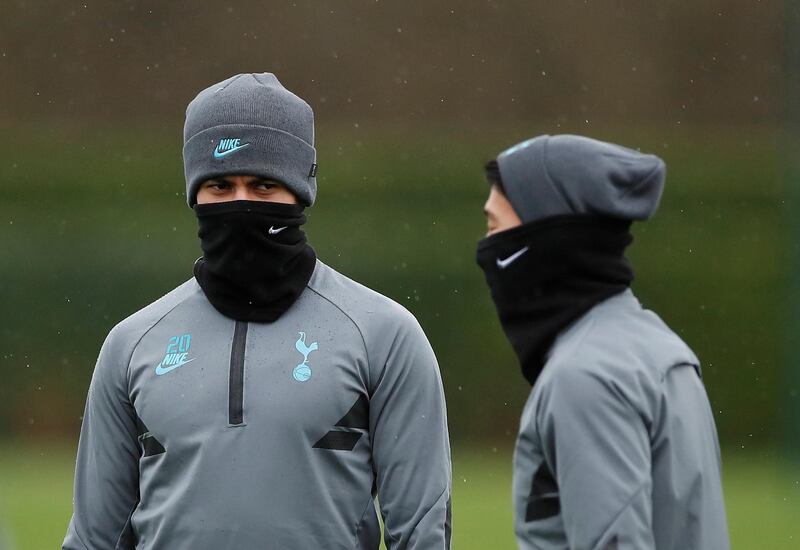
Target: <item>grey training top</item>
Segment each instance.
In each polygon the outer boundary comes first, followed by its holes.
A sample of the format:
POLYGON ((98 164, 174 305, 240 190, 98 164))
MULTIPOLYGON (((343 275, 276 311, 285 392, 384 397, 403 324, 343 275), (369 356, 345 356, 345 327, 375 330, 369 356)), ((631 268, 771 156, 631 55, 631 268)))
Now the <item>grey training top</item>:
POLYGON ((104 342, 91 383, 81 430, 75 481, 74 510, 63 549, 214 549, 378 549, 380 536, 375 497, 385 520, 385 541, 389 549, 444 549, 449 548, 451 469, 444 397, 436 358, 419 324, 402 306, 346 278, 320 262, 300 299, 278 320, 270 324, 238 322, 217 313, 193 279, 117 325, 104 342))
POLYGON ((720 474, 720 456, 715 425, 695 354, 653 313, 643 309, 629 289, 597 305, 559 336, 524 408, 515 454, 514 479, 515 529, 520 548, 526 550, 727 550, 729 545, 720 474))

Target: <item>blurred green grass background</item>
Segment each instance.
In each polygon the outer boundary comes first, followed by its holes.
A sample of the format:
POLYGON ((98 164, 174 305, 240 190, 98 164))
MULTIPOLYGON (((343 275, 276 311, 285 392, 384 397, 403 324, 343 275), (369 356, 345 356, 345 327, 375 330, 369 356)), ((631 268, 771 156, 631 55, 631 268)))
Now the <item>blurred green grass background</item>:
MULTIPOLYGON (((40 550, 60 547, 71 512, 71 486, 74 461, 74 446, 19 443, 0 444, 0 517, 4 518, 6 534, 13 550, 40 550)), ((725 495, 733 549, 741 550, 795 550, 800 543, 800 480, 795 469, 772 454, 751 452, 727 456, 724 466, 725 495)), ((470 446, 453 448, 453 548, 457 550, 479 550, 516 548, 513 533, 510 490, 511 478, 511 448, 470 446)))

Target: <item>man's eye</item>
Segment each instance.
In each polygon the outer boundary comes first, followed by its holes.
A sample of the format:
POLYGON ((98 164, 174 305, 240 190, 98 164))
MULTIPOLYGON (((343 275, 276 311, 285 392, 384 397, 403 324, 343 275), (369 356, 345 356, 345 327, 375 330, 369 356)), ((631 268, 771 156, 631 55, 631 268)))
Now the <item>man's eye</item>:
POLYGON ((260 190, 270 190, 276 188, 275 184, 270 183, 266 182, 258 182, 260 183, 256 184, 256 188, 260 190))

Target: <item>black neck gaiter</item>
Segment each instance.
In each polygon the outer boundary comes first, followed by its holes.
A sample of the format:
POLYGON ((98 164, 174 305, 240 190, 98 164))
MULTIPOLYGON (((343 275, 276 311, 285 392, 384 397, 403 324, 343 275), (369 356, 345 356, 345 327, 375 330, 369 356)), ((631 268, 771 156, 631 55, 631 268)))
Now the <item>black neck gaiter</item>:
POLYGON ((633 271, 623 252, 632 241, 629 221, 589 215, 570 215, 549 218, 533 222, 501 232, 481 240, 478 246, 477 261, 484 272, 503 328, 519 359, 524 377, 533 385, 542 369, 554 340, 560 332, 598 303, 626 289, 633 281, 633 271))
POLYGON ((194 265, 194 275, 212 305, 225 316, 241 321, 272 322, 278 319, 298 298, 306 286, 315 267, 316 257, 314 250, 307 244, 306 236, 301 226, 307 221, 301 205, 256 201, 231 201, 219 203, 196 204, 194 209, 199 221, 199 235, 203 255, 194 265))

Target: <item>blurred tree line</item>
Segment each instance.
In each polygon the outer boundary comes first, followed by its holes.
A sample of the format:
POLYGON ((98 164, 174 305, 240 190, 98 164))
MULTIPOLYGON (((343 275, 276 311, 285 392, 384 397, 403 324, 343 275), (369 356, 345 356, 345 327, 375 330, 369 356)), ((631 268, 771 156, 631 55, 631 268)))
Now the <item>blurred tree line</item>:
MULTIPOLYGON (((0 209, 2 232, 0 358, 4 375, 0 390, 0 433, 75 435, 93 363, 105 335, 115 323, 189 278, 199 250, 194 213, 185 205, 179 139, 139 132, 60 144, 38 137, 0 144, 0 175, 6 183, 0 209)), ((462 142, 457 136, 429 135, 414 141, 376 131, 369 134, 339 132, 318 136, 321 148, 318 203, 309 210, 308 235, 321 260, 403 304, 421 320, 439 358, 447 392, 451 426, 455 439, 512 439, 528 387, 503 336, 481 274, 474 261, 476 242, 486 230, 481 209, 487 189, 482 176, 482 163, 506 144, 499 136, 487 142, 462 142)), ((629 131, 603 131, 597 137, 637 144, 664 157, 671 169, 661 210, 651 222, 637 225, 630 255, 638 275, 633 287, 646 306, 655 309, 694 347, 703 362, 705 379, 724 441, 747 446, 775 441, 781 436, 780 420, 790 389, 783 384, 788 235, 784 224, 779 162, 769 136, 719 135, 706 144, 707 137, 664 141, 629 131)))

